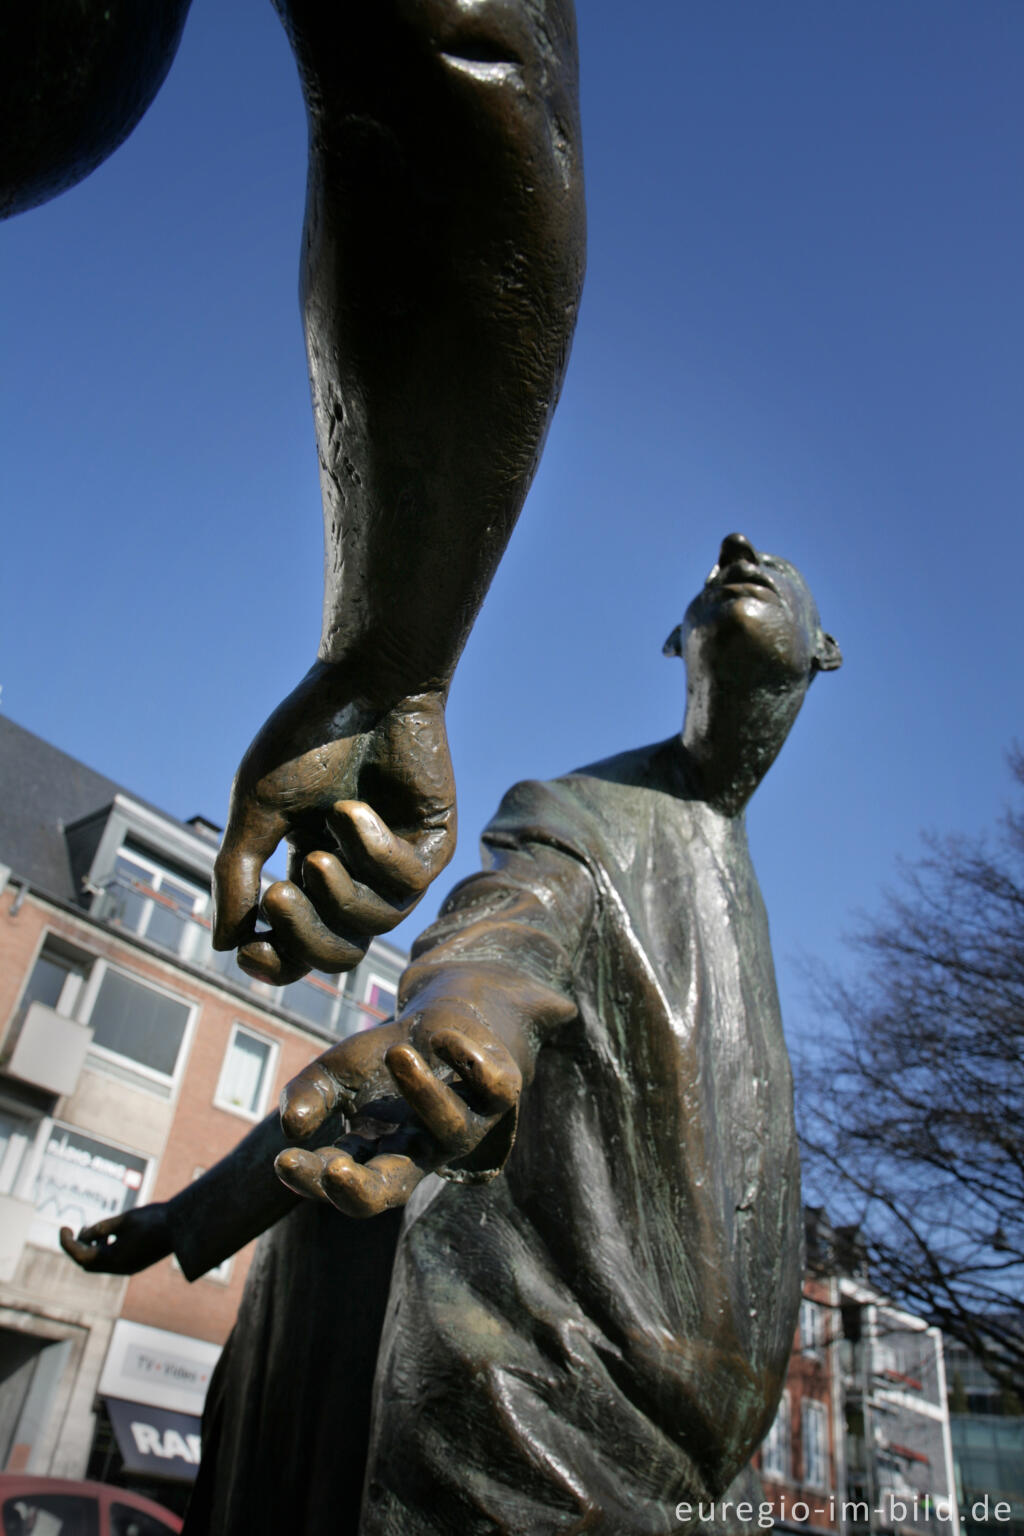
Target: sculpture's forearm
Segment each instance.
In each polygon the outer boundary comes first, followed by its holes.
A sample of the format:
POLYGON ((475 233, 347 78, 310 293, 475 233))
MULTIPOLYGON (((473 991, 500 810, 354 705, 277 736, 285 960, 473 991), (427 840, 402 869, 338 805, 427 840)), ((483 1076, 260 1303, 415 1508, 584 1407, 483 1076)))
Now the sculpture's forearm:
POLYGON ((289 1143, 282 1131, 276 1108, 224 1158, 167 1202, 166 1209, 174 1253, 188 1279, 192 1281, 224 1261, 287 1214, 299 1201, 274 1174, 274 1159, 289 1143))
POLYGON ((302 269, 302 292, 325 517, 325 596, 321 659, 356 667, 367 702, 383 706, 406 694, 446 687, 525 497, 562 381, 582 282, 584 226, 575 83, 575 37, 571 0, 528 6, 431 0, 374 0, 374 5, 278 0, 299 59, 310 116, 310 168, 302 269))
POLYGON ((526 1084, 530 1080, 537 1051, 551 1035, 576 1015, 573 978, 574 958, 594 916, 596 893, 591 875, 582 863, 558 849, 532 842, 516 849, 489 850, 492 867, 468 878, 453 891, 433 925, 417 941, 399 987, 399 1018, 413 1019, 426 1013, 442 1018, 448 1008, 469 1013, 500 1040, 514 1058, 526 1084))

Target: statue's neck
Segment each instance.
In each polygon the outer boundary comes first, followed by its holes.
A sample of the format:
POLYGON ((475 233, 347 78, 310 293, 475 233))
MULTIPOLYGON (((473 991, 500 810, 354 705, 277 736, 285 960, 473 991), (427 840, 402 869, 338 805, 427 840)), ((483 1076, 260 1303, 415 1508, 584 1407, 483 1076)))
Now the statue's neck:
POLYGON ((804 690, 759 688, 744 696, 730 694, 725 698, 695 689, 688 694, 686 715, 680 736, 689 776, 696 794, 727 817, 740 814, 779 753, 802 703, 804 690))

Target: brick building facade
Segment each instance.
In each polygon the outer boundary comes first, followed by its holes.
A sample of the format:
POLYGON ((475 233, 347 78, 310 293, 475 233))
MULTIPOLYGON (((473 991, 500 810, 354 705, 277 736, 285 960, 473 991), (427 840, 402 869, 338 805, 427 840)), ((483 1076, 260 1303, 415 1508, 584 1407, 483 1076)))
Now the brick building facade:
POLYGON ((165 1199, 226 1154, 275 1104, 282 1085, 332 1040, 375 1023, 390 1012, 405 956, 378 940, 359 969, 343 979, 312 977, 280 989, 253 982, 209 945, 209 889, 218 831, 207 822, 177 822, 7 720, 0 723, 0 1468, 66 1477, 97 1476, 118 1480, 181 1508, 197 1457, 198 1418, 210 1371, 232 1325, 251 1257, 244 1249, 217 1272, 189 1285, 171 1258, 130 1279, 82 1274, 59 1249, 59 1226, 79 1227, 137 1204, 165 1199))
POLYGON ((809 1268, 804 1284, 798 1325, 779 1412, 754 1461, 777 1526, 791 1532, 863 1536, 878 1532, 900 1536, 959 1536, 960 1529, 941 1332, 886 1302, 867 1283, 855 1250, 854 1233, 835 1234, 821 1208, 806 1208, 809 1268))

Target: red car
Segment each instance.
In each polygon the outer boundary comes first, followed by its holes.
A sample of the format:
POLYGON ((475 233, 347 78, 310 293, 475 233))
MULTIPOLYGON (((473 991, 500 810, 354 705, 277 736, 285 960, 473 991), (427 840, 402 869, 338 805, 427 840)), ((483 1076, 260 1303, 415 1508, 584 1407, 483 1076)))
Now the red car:
POLYGON ((183 1529, 180 1517, 155 1502, 129 1491, 108 1484, 0 1472, 0 1525, 4 1536, 171 1536, 183 1529))

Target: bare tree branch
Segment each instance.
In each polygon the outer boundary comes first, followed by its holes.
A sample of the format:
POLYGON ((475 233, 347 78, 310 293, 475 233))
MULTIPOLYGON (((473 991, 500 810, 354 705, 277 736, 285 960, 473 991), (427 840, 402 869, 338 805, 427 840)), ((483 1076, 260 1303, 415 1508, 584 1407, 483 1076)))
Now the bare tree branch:
MULTIPOLYGON (((1013 808, 1003 817, 992 840, 928 837, 920 860, 901 867, 899 889, 886 895, 881 916, 864 922, 851 943, 859 965, 855 983, 818 971, 810 977, 815 1013, 814 1046, 796 1059, 806 1183, 811 1197, 827 1206, 834 1223, 857 1228, 874 1284, 968 1345, 998 1382, 1024 1395, 1024 810, 1013 808)), ((1017 749, 1009 757, 1018 792, 1024 791, 1024 753, 1017 749)))

